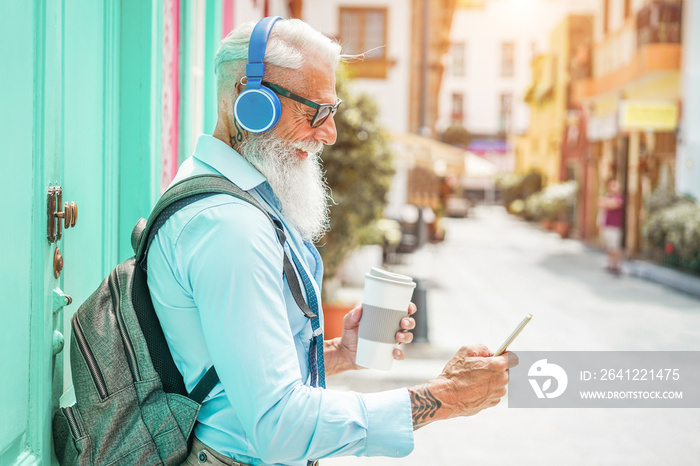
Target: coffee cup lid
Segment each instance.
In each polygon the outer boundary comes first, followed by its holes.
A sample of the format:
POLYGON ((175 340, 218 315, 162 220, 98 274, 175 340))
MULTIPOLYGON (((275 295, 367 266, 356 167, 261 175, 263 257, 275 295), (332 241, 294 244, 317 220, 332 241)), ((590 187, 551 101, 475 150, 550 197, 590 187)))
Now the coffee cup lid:
POLYGON ((414 284, 412 277, 390 272, 380 269, 376 267, 372 267, 368 275, 375 277, 394 281, 409 284, 414 284))

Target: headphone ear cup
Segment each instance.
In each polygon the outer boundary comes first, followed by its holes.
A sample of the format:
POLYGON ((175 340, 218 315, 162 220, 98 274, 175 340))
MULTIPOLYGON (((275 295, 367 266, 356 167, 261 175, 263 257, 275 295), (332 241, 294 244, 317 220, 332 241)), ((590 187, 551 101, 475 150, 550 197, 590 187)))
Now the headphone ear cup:
POLYGON ((234 116, 242 128, 249 132, 256 133, 260 133, 269 130, 279 121, 281 114, 281 104, 277 95, 272 91, 264 87, 260 87, 255 89, 246 89, 238 96, 234 104, 234 116))

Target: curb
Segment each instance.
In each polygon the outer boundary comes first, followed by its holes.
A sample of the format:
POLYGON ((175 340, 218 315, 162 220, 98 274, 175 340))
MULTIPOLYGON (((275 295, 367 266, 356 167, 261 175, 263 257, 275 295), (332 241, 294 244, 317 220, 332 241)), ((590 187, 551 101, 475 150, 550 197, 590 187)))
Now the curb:
POLYGON ((627 262, 631 275, 659 283, 673 289, 684 292, 700 299, 700 278, 694 277, 672 269, 644 261, 636 260, 627 262))

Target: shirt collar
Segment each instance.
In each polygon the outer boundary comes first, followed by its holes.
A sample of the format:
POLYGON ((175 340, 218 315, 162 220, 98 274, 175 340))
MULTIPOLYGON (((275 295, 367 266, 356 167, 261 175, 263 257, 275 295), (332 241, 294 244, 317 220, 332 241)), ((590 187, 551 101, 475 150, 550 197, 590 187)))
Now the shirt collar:
POLYGON ((235 150, 219 139, 209 135, 200 135, 197 142, 193 156, 202 162, 210 166, 244 190, 248 191, 258 186, 266 181, 266 178, 249 162, 235 150))

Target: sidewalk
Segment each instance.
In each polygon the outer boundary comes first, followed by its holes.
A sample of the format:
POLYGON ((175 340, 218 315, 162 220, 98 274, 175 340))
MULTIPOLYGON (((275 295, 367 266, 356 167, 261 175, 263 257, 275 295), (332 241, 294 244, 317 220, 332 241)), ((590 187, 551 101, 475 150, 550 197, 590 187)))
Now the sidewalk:
POLYGON ((653 263, 639 260, 632 260, 627 263, 630 273, 634 276, 652 281, 668 287, 691 295, 700 298, 700 277, 692 276, 670 268, 661 266, 653 263))

